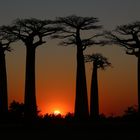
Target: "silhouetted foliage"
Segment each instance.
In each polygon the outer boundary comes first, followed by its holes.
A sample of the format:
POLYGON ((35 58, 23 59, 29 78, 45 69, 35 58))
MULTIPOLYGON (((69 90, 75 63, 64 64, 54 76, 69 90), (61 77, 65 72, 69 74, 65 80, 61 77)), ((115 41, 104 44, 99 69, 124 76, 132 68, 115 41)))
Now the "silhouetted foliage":
POLYGON ((36 48, 41 45, 45 43, 46 41, 43 40, 43 38, 57 32, 60 29, 57 27, 52 27, 51 23, 53 22, 49 20, 41 20, 33 18, 30 19, 19 19, 15 20, 13 24, 10 26, 3 26, 3 31, 11 35, 24 43, 26 47, 26 68, 25 87, 25 96, 24 100, 25 106, 25 116, 27 119, 31 119, 36 118, 37 114, 36 96, 35 91, 35 58, 36 48))
POLYGON ((0 29, 0 115, 3 115, 8 112, 8 100, 7 85, 7 76, 6 67, 5 52, 7 51, 11 51, 11 49, 9 45, 14 41, 15 41, 15 38, 12 37, 8 34, 4 32, 3 31, 1 26, 0 29))
POLYGON ((48 124, 54 125, 55 123, 55 125, 61 123, 65 122, 64 121, 64 119, 62 115, 60 114, 54 115, 56 114, 47 114, 49 113, 45 114, 43 118, 46 123, 47 121, 47 125, 48 124))
POLYGON ((90 55, 85 55, 85 62, 93 62, 91 63, 96 64, 97 69, 101 68, 101 69, 105 70, 108 66, 111 66, 111 63, 107 61, 109 60, 101 54, 99 53, 95 53, 94 55, 94 53, 90 55))
POLYGON ((135 55, 138 60, 138 71, 137 69, 138 73, 138 111, 140 114, 140 22, 138 21, 130 24, 129 24, 118 26, 114 31, 110 32, 106 32, 106 36, 109 40, 110 38, 111 43, 113 43, 121 46, 125 48, 126 54, 131 55, 135 55))
POLYGON ((65 116, 65 120, 70 122, 74 121, 74 114, 69 112, 69 114, 68 112, 65 116))
POLYGON ((92 75, 91 84, 90 99, 90 117, 92 120, 96 120, 99 119, 99 99, 98 95, 99 97, 98 92, 98 72, 97 72, 99 68, 104 69, 109 66, 111 66, 111 64, 106 57, 102 56, 102 54, 100 54, 96 53, 98 54, 86 55, 85 56, 85 62, 92 62, 93 64, 93 68, 92 75))
POLYGON ((137 113, 137 109, 135 107, 131 106, 127 108, 128 109, 124 111, 125 113, 125 115, 130 115, 136 113, 137 113))
POLYGON ((139 121, 139 116, 140 118, 137 107, 135 106, 130 106, 124 111, 124 115, 121 117, 125 120, 128 121, 139 121))
POLYGON ((72 16, 63 17, 59 17, 57 18, 55 23, 60 27, 62 28, 61 33, 62 34, 59 34, 53 35, 53 38, 57 38, 65 40, 60 43, 60 44, 65 46, 70 45, 75 45, 77 49, 77 63, 76 82, 76 93, 75 108, 75 112, 74 114, 77 119, 87 119, 89 115, 88 106, 87 92, 86 77, 85 72, 84 57, 83 52, 86 48, 91 46, 95 44, 99 44, 104 43, 96 39, 97 37, 102 36, 101 34, 97 34, 96 31, 94 34, 87 38, 83 38, 82 33, 86 33, 84 31, 94 30, 98 30, 102 28, 102 26, 96 24, 99 22, 98 18, 90 17, 82 17, 74 15, 70 15, 72 16))
POLYGON ((12 101, 9 107, 9 111, 12 117, 14 117, 16 119, 23 118, 24 116, 24 104, 22 103, 20 103, 14 100, 13 103, 12 101))

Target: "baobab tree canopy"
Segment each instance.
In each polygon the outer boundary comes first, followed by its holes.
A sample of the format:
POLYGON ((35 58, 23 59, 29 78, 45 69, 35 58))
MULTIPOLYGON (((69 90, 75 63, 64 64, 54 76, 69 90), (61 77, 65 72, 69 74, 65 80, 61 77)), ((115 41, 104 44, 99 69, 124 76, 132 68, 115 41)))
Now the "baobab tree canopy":
POLYGON ((11 43, 17 40, 16 39, 16 38, 12 36, 6 32, 5 31, 4 29, 3 31, 3 26, 1 26, 0 29, 0 49, 3 49, 0 51, 11 51, 10 44, 11 43))
POLYGON ((94 55, 94 53, 91 55, 85 55, 85 62, 91 62, 96 63, 96 67, 99 68, 104 69, 109 66, 111 66, 111 64, 106 57, 103 56, 103 55, 99 53, 95 53, 94 55))
POLYGON ((112 43, 117 44, 126 48, 126 54, 133 55, 138 56, 136 57, 140 56, 140 22, 138 21, 130 24, 129 24, 118 26, 117 27, 114 31, 110 32, 107 32, 107 33, 106 37, 110 39, 112 43))
POLYGON ((29 44, 33 46, 31 47, 36 47, 46 42, 47 41, 42 40, 43 37, 50 35, 58 31, 60 29, 57 27, 52 27, 51 25, 52 21, 48 20, 41 20, 33 18, 29 19, 16 19, 11 26, 4 26, 2 27, 4 32, 9 33, 7 34, 11 34, 16 37, 18 38, 16 39, 22 40, 25 44, 25 45, 29 44))
POLYGON ((63 26, 73 28, 73 29, 78 28, 82 30, 83 30, 98 29, 102 27, 100 26, 95 25, 95 23, 99 22, 98 18, 90 17, 82 17, 74 15, 69 15, 71 16, 63 17, 59 17, 56 19, 56 23, 58 23, 62 25, 63 26))
MULTIPOLYGON (((52 36, 55 38, 65 39, 66 40, 62 42, 61 45, 66 45, 66 46, 68 45, 77 44, 77 37, 78 33, 80 35, 80 31, 93 30, 100 29, 103 27, 100 25, 95 25, 99 22, 98 18, 90 17, 82 17, 74 15, 72 15, 70 16, 64 17, 60 17, 56 18, 56 22, 54 23, 59 24, 60 27, 62 27, 61 34, 57 35, 59 34, 52 36)), ((95 34, 89 37, 90 38, 86 38, 82 39, 81 37, 83 36, 80 36, 81 43, 81 45, 83 49, 83 50, 87 49, 85 48, 94 44, 99 43, 94 41, 93 42, 93 38, 95 38, 101 35, 95 33, 95 34)))

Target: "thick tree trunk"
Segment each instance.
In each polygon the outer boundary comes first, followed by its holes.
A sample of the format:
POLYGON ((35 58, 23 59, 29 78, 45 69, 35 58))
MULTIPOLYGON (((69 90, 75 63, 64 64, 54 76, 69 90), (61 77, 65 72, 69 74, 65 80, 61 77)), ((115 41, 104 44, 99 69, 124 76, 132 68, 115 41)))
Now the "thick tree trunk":
POLYGON ((25 82, 25 100, 24 98, 25 106, 25 117, 28 119, 34 119, 37 115, 37 109, 36 100, 35 85, 35 48, 31 46, 29 46, 28 48, 27 46, 26 62, 26 75, 25 79, 26 77, 25 82))
POLYGON ((8 102, 7 87, 7 80, 6 67, 5 56, 4 51, 2 52, 0 52, 0 113, 4 115, 4 114, 8 112, 8 102))
POLYGON ((93 68, 92 77, 91 86, 90 101, 90 117, 93 121, 94 120, 98 119, 99 115, 99 103, 98 99, 99 101, 98 96, 98 84, 97 71, 97 67, 96 63, 93 62, 93 68))
POLYGON ((138 57, 138 112, 140 115, 140 57, 138 57))
POLYGON ((88 105, 87 90, 86 80, 85 69, 85 65, 84 61, 83 50, 81 49, 77 49, 77 68, 76 83, 76 92, 75 107, 75 117, 79 120, 84 120, 88 118, 89 116, 88 105))

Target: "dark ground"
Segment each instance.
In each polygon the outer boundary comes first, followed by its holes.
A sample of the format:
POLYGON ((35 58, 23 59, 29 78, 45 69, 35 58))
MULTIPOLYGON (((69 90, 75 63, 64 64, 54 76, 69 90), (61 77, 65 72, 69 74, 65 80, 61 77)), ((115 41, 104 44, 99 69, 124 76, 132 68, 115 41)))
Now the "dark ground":
POLYGON ((90 122, 92 121, 84 122, 77 122, 61 120, 52 120, 50 121, 46 121, 28 122, 1 122, 0 127, 0 140, 4 140, 8 139, 17 140, 24 139, 28 140, 28 139, 32 140, 36 139, 40 140, 45 139, 43 140, 61 139, 65 139, 65 140, 69 139, 74 140, 74 139, 81 140, 79 139, 88 140, 136 140, 140 140, 140 122, 132 120, 134 121, 129 120, 125 121, 108 121, 90 122))

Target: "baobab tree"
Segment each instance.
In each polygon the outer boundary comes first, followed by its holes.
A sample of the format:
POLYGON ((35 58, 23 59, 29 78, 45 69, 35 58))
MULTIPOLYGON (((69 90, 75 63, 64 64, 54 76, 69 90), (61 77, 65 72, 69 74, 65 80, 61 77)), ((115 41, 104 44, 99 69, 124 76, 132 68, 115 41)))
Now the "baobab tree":
POLYGON ((138 80, 138 112, 140 115, 140 21, 139 21, 129 24, 118 26, 117 26, 115 30, 111 32, 106 32, 106 37, 110 39, 111 43, 113 43, 125 48, 125 50, 126 54, 135 56, 137 59, 137 66, 138 78, 137 76, 138 80))
POLYGON ((49 20, 41 20, 33 18, 29 19, 18 19, 10 26, 3 26, 3 30, 11 35, 12 35, 23 42, 26 48, 26 65, 25 84, 25 95, 24 99, 25 109, 25 117, 28 119, 34 119, 37 115, 36 92, 35 94, 35 60, 36 48, 41 45, 45 43, 44 37, 45 37, 57 32, 58 30, 58 28, 52 27, 51 23, 53 22, 49 20))
POLYGON ((75 118, 79 119, 87 119, 89 116, 88 106, 87 91, 86 79, 85 70, 84 57, 83 53, 86 48, 93 45, 94 44, 99 43, 94 40, 94 39, 99 36, 96 31, 94 34, 89 37, 83 37, 84 31, 90 31, 97 30, 102 28, 102 26, 96 24, 99 22, 98 18, 90 17, 82 17, 74 15, 70 15, 72 16, 63 17, 59 17, 57 18, 55 23, 60 27, 62 28, 61 33, 53 36, 55 38, 65 39, 60 44, 65 46, 70 45, 75 45, 77 50, 77 62, 76 81, 76 90, 75 109, 74 114, 75 118))
POLYGON ((0 114, 3 115, 7 113, 8 111, 8 100, 7 85, 7 76, 6 67, 5 52, 7 51, 11 51, 10 45, 15 39, 11 37, 6 33, 5 33, 1 30, 1 26, 0 29, 0 114))
POLYGON ((102 54, 100 54, 96 53, 96 54, 89 55, 85 55, 85 62, 92 62, 93 68, 91 82, 90 97, 90 118, 93 120, 97 120, 99 117, 99 102, 98 87, 98 69, 100 69, 100 68, 104 70, 107 68, 105 67, 111 66, 111 64, 106 57, 102 56, 102 54))

